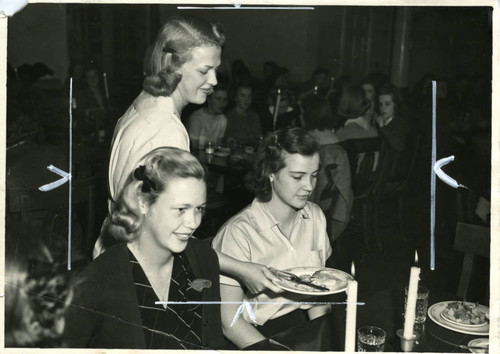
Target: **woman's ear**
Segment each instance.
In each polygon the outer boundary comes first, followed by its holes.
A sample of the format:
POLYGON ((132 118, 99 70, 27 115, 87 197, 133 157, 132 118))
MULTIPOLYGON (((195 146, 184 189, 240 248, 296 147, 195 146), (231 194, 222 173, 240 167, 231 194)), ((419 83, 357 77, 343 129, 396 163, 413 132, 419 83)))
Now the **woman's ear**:
POLYGON ((144 198, 141 198, 139 201, 139 208, 142 215, 146 215, 149 209, 149 205, 145 200, 144 202, 144 198))
POLYGON ((147 214, 149 210, 149 203, 146 199, 143 193, 140 193, 138 196, 138 206, 141 213, 143 215, 147 214))

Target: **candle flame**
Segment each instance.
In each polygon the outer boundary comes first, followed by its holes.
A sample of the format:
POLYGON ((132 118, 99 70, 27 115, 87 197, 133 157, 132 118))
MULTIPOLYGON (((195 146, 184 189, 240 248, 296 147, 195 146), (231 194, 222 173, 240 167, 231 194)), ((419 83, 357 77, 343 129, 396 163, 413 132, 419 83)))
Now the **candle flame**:
POLYGON ((353 277, 354 279, 355 275, 355 267, 354 262, 352 262, 351 269, 351 274, 353 277))
POLYGON ((416 249, 415 252, 415 264, 418 264, 418 253, 416 249))
POLYGON ((278 95, 282 94, 281 93, 281 89, 278 89, 278 95))

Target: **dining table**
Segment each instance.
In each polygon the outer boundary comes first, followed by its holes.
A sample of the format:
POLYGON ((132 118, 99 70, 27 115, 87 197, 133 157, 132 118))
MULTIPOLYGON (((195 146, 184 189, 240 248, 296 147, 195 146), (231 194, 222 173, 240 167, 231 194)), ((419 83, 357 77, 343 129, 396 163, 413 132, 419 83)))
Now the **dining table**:
POLYGON ((192 150, 193 154, 207 167, 209 171, 237 177, 241 177, 251 170, 255 157, 255 152, 248 152, 242 149, 236 150, 221 150, 216 147, 213 153, 207 153, 205 149, 192 150))
POLYGON ((238 210, 251 202, 254 196, 246 187, 246 177, 252 171, 255 158, 254 150, 246 149, 244 147, 237 149, 227 149, 222 150, 217 146, 212 153, 208 154, 204 149, 194 149, 192 152, 206 168, 208 172, 208 177, 207 182, 210 191, 212 183, 214 184, 213 188, 219 195, 231 201, 235 210, 238 210))
MULTIPOLYGON (((245 348, 247 350, 282 350, 305 351, 344 351, 346 309, 345 292, 329 296, 333 311, 327 314, 299 325, 293 326, 262 341, 245 348)), ((368 295, 358 297, 357 320, 356 327, 371 325, 384 329, 386 333, 384 352, 402 352, 400 338, 396 335, 396 331, 403 327, 404 289, 398 288, 386 288, 368 295)), ((448 353, 469 352, 468 343, 472 340, 478 338, 488 338, 488 333, 478 335, 462 333, 443 327, 442 323, 437 323, 427 316, 424 328, 413 348, 412 352, 433 352, 448 353)), ((445 301, 457 301, 461 300, 455 295, 430 289, 429 302, 429 309, 432 305, 445 301)))

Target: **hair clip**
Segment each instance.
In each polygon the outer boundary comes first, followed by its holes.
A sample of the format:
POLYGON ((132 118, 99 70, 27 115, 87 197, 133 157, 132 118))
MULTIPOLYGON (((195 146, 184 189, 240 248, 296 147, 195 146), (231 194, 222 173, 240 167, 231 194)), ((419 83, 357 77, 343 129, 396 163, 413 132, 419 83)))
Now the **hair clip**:
POLYGON ((136 168, 134 172, 134 177, 139 180, 144 180, 145 165, 141 165, 136 168))
POLYGON ((142 192, 147 193, 151 192, 151 190, 155 190, 156 186, 155 185, 145 174, 145 167, 146 166, 142 165, 138 167, 137 167, 134 172, 134 177, 139 180, 143 181, 143 183, 141 188, 142 192))

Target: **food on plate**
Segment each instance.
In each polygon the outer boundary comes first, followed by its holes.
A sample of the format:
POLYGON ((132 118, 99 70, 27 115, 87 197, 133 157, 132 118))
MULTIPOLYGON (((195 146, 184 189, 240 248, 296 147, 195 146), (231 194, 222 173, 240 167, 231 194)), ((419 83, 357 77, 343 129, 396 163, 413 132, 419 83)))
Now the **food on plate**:
POLYGON ((270 267, 270 269, 281 280, 274 282, 279 286, 288 291, 295 292, 301 294, 318 295, 338 293, 346 289, 347 284, 347 280, 351 276, 341 271, 330 268, 306 267, 298 267, 285 270, 281 270, 270 267), (290 274, 293 274, 300 279, 294 281, 290 274), (308 284, 319 286, 327 289, 319 289, 309 285, 308 284))
POLYGON ((307 282, 310 282, 316 285, 323 286, 332 289, 342 280, 335 276, 330 270, 326 269, 322 269, 317 271, 312 274, 305 274, 300 276, 301 279, 307 282))
POLYGON ((486 307, 477 304, 459 301, 448 303, 446 307, 441 314, 443 318, 449 321, 460 324, 469 325, 483 325, 489 321, 488 311, 486 307))

